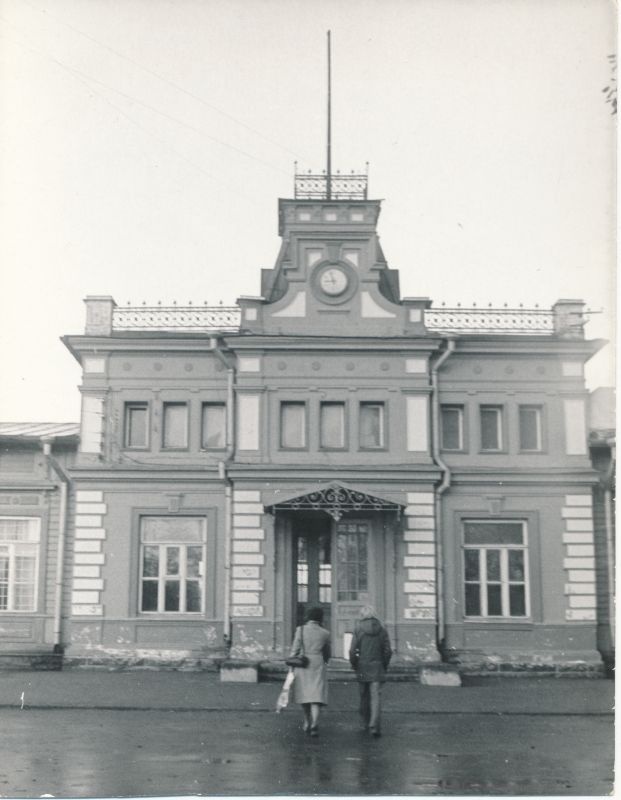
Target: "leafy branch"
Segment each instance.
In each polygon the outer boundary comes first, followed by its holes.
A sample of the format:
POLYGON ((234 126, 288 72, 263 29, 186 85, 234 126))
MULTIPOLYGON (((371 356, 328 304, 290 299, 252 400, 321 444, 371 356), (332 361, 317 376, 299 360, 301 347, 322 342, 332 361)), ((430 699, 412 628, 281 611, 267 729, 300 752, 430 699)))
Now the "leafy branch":
POLYGON ((610 65, 611 73, 611 77, 609 85, 602 90, 606 95, 606 103, 611 103, 611 114, 616 115, 617 111, 617 58, 616 54, 612 54, 607 57, 610 65))

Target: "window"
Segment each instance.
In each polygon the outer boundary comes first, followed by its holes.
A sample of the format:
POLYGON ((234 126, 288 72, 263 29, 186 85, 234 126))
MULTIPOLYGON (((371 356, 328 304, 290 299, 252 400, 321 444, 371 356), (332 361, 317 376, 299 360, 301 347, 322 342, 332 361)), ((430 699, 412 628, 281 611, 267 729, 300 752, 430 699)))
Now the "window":
POLYGON ((337 527, 337 593, 339 601, 363 601, 367 600, 368 584, 368 555, 367 551, 368 529, 368 523, 346 522, 338 522, 337 527))
POLYGON ((498 451, 502 449, 502 407, 498 406, 481 406, 480 411, 481 439, 481 449, 485 451, 498 451))
POLYGON ((146 448, 148 445, 148 404, 146 403, 125 403, 124 447, 128 448, 146 448))
POLYGON ((323 448, 345 448, 345 404, 341 402, 322 402, 320 405, 320 446, 323 448))
POLYGON ((206 519, 196 517, 142 517, 140 526, 141 542, 140 611, 145 612, 170 613, 198 613, 204 610, 205 547, 206 537, 206 519))
POLYGON ((519 432, 520 450, 525 451, 542 451, 542 409, 538 406, 524 405, 519 407, 519 432))
POLYGON ((462 406, 457 406, 443 405, 441 408, 441 447, 445 450, 452 450, 456 451, 464 449, 464 442, 463 421, 464 411, 462 406))
POLYGON ((163 408, 163 431, 162 446, 166 449, 173 449, 186 448, 188 444, 188 429, 187 403, 164 403, 163 408))
POLYGON ((0 517, 0 611, 17 612, 31 612, 36 610, 37 592, 38 559, 40 535, 40 518, 10 517, 0 517))
POLYGON ((201 446, 205 449, 223 449, 226 445, 226 405, 223 403, 204 403, 202 409, 202 435, 201 446))
POLYGON ((528 600, 528 572, 526 559, 527 553, 525 524, 520 521, 464 521, 464 559, 465 613, 466 617, 502 618, 525 617, 529 615, 528 600))
POLYGON ((359 409, 359 439, 360 447, 364 449, 371 448, 380 448, 385 446, 384 415, 384 403, 362 402, 359 409))
POLYGON ((282 448, 297 449, 306 447, 306 406, 304 402, 281 402, 280 429, 280 442, 282 448))

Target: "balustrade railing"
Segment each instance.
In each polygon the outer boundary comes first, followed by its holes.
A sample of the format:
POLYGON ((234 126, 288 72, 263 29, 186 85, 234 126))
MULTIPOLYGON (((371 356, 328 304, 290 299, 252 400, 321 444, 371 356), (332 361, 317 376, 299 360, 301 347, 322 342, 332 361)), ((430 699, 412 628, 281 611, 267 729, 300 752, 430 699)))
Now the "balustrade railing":
MULTIPOLYGON (((512 308, 458 308, 425 309, 425 326, 430 332, 450 334, 551 335, 557 333, 573 336, 583 336, 584 316, 580 313, 565 315, 561 325, 555 310, 512 308)), ((241 311, 239 307, 209 306, 160 306, 114 307, 112 314, 112 331, 165 331, 178 332, 209 331, 236 332, 241 328, 241 311)))
POLYGON ((183 306, 161 307, 163 306, 116 307, 113 312, 112 327, 114 331, 162 331, 187 332, 203 330, 233 332, 239 330, 241 317, 240 307, 183 306))
POLYGON ((440 309, 426 309, 425 314, 425 326, 431 331, 440 333, 523 334, 554 334, 555 328, 553 310, 531 309, 515 309, 503 308, 499 309, 455 308, 442 308, 440 309))

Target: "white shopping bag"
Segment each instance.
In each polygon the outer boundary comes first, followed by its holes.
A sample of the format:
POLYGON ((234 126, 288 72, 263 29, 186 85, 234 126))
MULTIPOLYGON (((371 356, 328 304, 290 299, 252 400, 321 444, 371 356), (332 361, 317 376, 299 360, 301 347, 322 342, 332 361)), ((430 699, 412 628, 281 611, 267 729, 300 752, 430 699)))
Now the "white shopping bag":
POLYGON ((290 689, 295 677, 294 671, 291 669, 287 674, 276 703, 276 713, 280 713, 282 709, 286 708, 289 702, 290 689))

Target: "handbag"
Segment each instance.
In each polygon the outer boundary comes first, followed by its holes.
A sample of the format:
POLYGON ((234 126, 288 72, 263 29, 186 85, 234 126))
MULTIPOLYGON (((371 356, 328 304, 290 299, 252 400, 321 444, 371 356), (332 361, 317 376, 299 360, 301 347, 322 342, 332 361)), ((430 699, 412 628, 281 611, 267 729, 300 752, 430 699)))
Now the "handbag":
POLYGON ((296 668, 306 668, 309 663, 309 659, 304 653, 303 626, 300 626, 301 640, 301 651, 300 655, 291 656, 285 660, 285 665, 296 668))

